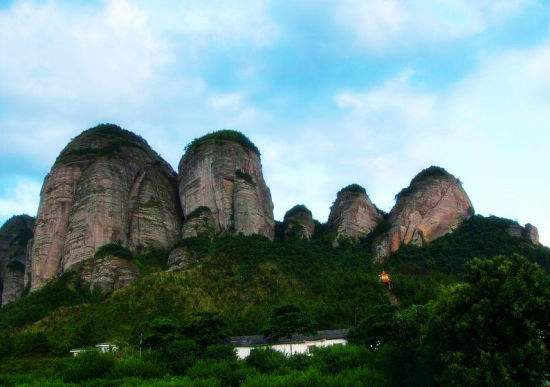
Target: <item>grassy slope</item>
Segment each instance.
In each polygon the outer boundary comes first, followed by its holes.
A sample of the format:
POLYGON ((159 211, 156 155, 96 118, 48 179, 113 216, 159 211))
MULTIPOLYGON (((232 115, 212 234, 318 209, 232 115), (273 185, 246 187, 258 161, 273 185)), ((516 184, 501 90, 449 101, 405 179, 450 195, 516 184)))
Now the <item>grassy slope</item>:
MULTIPOLYGON (((145 270, 146 274, 133 284, 106 297, 91 294, 69 275, 7 307, 0 312, 0 327, 8 329, 46 332, 53 353, 65 353, 70 348, 107 340, 135 344, 143 323, 156 316, 170 316, 185 322, 194 312, 217 311, 228 324, 229 334, 254 334, 262 331, 274 306, 287 302, 298 304, 311 314, 320 329, 349 327, 369 314, 375 306, 389 303, 376 275, 382 269, 371 264, 368 246, 360 245, 333 249, 321 239, 310 242, 300 241, 272 242, 260 237, 226 237, 212 241, 205 239, 189 240, 187 245, 199 261, 183 272, 169 272, 145 270)), ((475 256, 486 257, 517 252, 548 267, 550 260, 550 250, 543 247, 535 247, 524 241, 508 236, 505 231, 510 222, 495 218, 474 217, 454 233, 438 240, 424 248, 405 247, 391 259, 387 267, 394 278, 395 290, 402 306, 424 303, 435 296, 442 285, 460 279, 464 262, 475 256)))

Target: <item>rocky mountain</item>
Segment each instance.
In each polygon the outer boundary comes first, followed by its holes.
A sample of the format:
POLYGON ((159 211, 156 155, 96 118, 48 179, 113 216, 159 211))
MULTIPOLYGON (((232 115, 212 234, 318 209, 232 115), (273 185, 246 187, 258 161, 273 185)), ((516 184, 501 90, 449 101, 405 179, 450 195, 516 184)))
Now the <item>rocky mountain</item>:
POLYGON ((375 228, 382 218, 382 214, 378 210, 371 201, 364 188, 356 184, 352 184, 342 189, 337 193, 337 197, 331 208, 328 221, 329 228, 334 234, 334 246, 338 245, 338 240, 344 238, 357 239, 367 235, 375 228))
POLYGON ((516 222, 509 227, 508 232, 512 236, 525 239, 536 245, 540 244, 539 239, 538 229, 534 226, 532 224, 528 223, 523 227, 516 222))
POLYGON ((193 236, 210 229, 216 233, 228 233, 249 235, 258 233, 273 240, 274 232, 273 205, 270 192, 263 178, 260 153, 254 144, 238 131, 222 130, 197 139, 187 146, 186 151, 179 164, 178 184, 180 200, 184 216, 184 221, 182 233, 185 237, 193 236))
POLYGON ((16 300, 21 297, 24 289, 24 280, 25 270, 28 260, 28 247, 29 243, 32 239, 35 219, 27 215, 19 215, 11 218, 3 224, 0 230, 0 286, 1 304, 3 305, 16 300))
POLYGON ((389 215, 390 230, 375 241, 375 260, 382 261, 393 252, 397 251, 402 244, 412 244, 422 246, 454 230, 465 220, 471 217, 474 213, 473 207, 459 180, 440 167, 432 166, 420 172, 411 182, 409 186, 396 195, 396 203, 389 215))
POLYGON ((136 251, 148 246, 170 246, 180 238, 181 218, 177 197, 176 175, 170 166, 140 137, 115 125, 99 125, 80 134, 65 147, 55 162, 42 187, 32 250, 31 289, 37 289, 47 281, 93 255, 97 248, 109 242, 117 242, 136 251))
POLYGON ((315 224, 313 220, 311 211, 303 205, 296 205, 285 213, 283 224, 284 228, 284 235, 285 239, 288 239, 296 237, 302 239, 311 239, 315 230, 315 224))

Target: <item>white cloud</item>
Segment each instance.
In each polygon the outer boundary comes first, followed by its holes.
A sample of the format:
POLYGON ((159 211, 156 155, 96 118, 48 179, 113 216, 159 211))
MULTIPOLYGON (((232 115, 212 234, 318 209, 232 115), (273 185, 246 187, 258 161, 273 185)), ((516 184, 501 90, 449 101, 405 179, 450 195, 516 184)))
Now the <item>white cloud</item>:
POLYGON ((467 37, 482 33, 490 27, 501 24, 509 18, 519 13, 533 2, 528 0, 517 0, 504 2, 477 0, 428 0, 424 1, 378 0, 347 0, 340 2, 335 13, 335 19, 338 25, 353 33, 360 45, 375 50, 403 48, 410 44, 444 42, 467 37))
POLYGON ((0 192, 0 219, 2 222, 13 215, 20 214, 28 214, 32 216, 36 215, 38 207, 39 197, 41 187, 41 183, 24 178, 17 178, 13 183, 2 192, 0 192))
POLYGON ((532 49, 512 51, 483 60, 478 70, 445 92, 440 93, 420 91, 411 84, 410 73, 404 73, 376 88, 364 91, 342 91, 335 96, 335 103, 346 112, 347 117, 343 122, 351 141, 365 145, 363 155, 357 154, 356 165, 363 165, 366 176, 370 176, 374 184, 374 199, 387 208, 391 192, 397 192, 420 169, 433 164, 445 167, 462 179, 475 207, 484 214, 493 214, 539 225, 543 242, 550 245, 550 221, 546 215, 549 209, 545 198, 550 197, 550 180, 541 170, 548 162, 547 150, 550 146, 550 80, 547 70, 550 66, 550 43, 532 49))

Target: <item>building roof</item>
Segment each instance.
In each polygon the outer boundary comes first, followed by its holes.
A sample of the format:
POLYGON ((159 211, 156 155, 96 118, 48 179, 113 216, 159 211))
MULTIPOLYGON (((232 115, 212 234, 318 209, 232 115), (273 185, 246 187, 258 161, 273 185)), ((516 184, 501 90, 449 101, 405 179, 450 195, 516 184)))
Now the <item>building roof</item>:
POLYGON ((245 347, 272 344, 301 343, 299 342, 342 339, 346 339, 348 335, 349 329, 340 329, 336 330, 326 330, 318 331, 314 334, 310 335, 306 335, 300 334, 294 335, 290 338, 283 338, 276 340, 270 340, 266 337, 261 335, 241 336, 231 337, 228 343, 234 346, 245 347))

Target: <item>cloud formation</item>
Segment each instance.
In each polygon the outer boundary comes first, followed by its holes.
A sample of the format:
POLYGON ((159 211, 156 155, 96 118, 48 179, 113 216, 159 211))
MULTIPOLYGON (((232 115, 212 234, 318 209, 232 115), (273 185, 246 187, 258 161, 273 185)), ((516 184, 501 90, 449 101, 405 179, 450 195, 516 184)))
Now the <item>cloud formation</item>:
POLYGON ((534 19, 545 6, 529 1, 494 2, 449 0, 433 2, 371 1, 346 0, 336 5, 297 3, 276 6, 268 1, 202 2, 108 0, 91 3, 42 2, 22 0, 0 9, 0 201, 0 221, 17 212, 35 212, 42 179, 62 147, 81 131, 100 122, 114 122, 140 134, 176 168, 185 145, 195 137, 220 128, 242 129, 261 149, 266 179, 271 189, 278 220, 293 204, 305 203, 319 220, 325 220, 338 189, 353 182, 364 185, 376 204, 387 211, 393 204, 393 197, 421 168, 438 163, 462 179, 478 212, 510 217, 539 226, 544 243, 550 244, 550 223, 544 216, 550 209, 543 199, 550 195, 550 182, 539 171, 547 162, 546 149, 550 148, 550 45, 547 39, 548 18, 534 19), (536 38, 528 43, 512 40, 516 20, 536 38), (433 48, 446 60, 436 66, 424 48, 433 48), (455 44, 466 40, 476 43, 461 51, 455 44), (455 63, 469 62, 457 72, 455 63))

